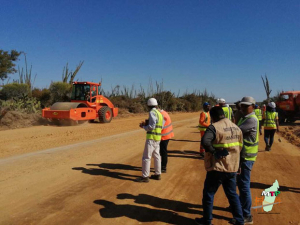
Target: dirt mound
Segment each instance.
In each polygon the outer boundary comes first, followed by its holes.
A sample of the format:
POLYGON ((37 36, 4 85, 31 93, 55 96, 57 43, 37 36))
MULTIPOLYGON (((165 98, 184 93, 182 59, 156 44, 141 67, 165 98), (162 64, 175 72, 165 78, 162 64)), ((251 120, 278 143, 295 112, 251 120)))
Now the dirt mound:
POLYGON ((41 114, 38 113, 34 114, 28 114, 23 112, 15 111, 9 111, 1 118, 0 123, 0 130, 12 129, 19 128, 30 127, 30 126, 47 124, 47 122, 46 120, 42 118, 41 114))
POLYGON ((300 147, 300 129, 299 127, 287 126, 288 127, 284 127, 284 131, 281 132, 282 136, 288 140, 288 141, 297 146, 300 147))

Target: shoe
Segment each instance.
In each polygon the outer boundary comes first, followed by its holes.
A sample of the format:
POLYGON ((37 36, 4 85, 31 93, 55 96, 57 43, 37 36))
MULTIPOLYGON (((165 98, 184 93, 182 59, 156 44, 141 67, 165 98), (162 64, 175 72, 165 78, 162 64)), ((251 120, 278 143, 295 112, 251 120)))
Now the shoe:
POLYGON ((268 151, 271 151, 271 146, 269 144, 268 149, 268 151))
POLYGON ((211 225, 213 224, 205 222, 204 223, 203 218, 196 218, 195 221, 196 224, 199 225, 211 225))
POLYGON ((269 151, 269 147, 268 144, 265 148, 265 151, 269 151))
MULTIPOLYGON (((244 224, 253 224, 253 221, 252 216, 248 216, 250 217, 244 217, 244 224)), ((237 223, 236 219, 232 218, 234 219, 231 219, 229 223, 233 224, 233 225, 237 224, 237 223)))
POLYGON ((161 175, 160 174, 158 175, 152 174, 154 175, 151 175, 150 179, 161 180, 161 175))
POLYGON ((244 224, 253 224, 253 221, 252 216, 248 216, 250 217, 244 217, 244 224))
POLYGON ((165 169, 161 169, 162 174, 163 173, 166 173, 167 171, 166 167, 165 169))
POLYGON ((135 180, 137 182, 143 183, 141 182, 148 183, 149 181, 149 177, 140 177, 135 180))

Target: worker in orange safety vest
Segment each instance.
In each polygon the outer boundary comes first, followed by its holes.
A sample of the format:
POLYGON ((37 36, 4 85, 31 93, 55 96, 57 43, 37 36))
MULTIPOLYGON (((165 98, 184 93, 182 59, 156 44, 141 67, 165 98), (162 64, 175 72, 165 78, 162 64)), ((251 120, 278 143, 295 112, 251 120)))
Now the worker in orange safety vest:
POLYGON ((161 138, 160 146, 161 164, 161 171, 162 173, 166 173, 168 160, 167 148, 169 141, 173 136, 174 138, 173 128, 171 119, 168 113, 165 111, 161 109, 160 111, 163 117, 165 122, 161 133, 162 137, 161 138))
MULTIPOLYGON (((199 125, 198 128, 200 131, 200 138, 202 138, 205 132, 207 127, 211 125, 211 119, 209 111, 210 111, 210 104, 207 102, 206 101, 203 105, 203 109, 204 111, 200 113, 199 125)), ((201 143, 200 144, 200 154, 203 158, 204 156, 205 150, 201 143)))

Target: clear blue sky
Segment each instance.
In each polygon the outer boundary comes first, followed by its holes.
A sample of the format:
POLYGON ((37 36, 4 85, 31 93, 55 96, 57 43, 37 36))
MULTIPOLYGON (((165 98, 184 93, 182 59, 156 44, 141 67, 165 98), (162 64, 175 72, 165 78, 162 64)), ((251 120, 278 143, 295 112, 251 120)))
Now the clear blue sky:
MULTIPOLYGON (((300 90, 300 0, 258 0, 254 1, 226 0, 96 0, 85 1, 81 0, 19 0, 0 0, 0 49, 7 50, 15 49, 26 52, 28 62, 33 65, 33 73, 37 75, 35 87, 48 87, 51 81, 61 81, 62 68, 69 62, 69 67, 74 70, 81 59, 85 61, 76 78, 82 80, 98 82, 102 77, 104 90, 108 90, 116 84, 130 86, 134 83, 137 89, 141 83, 146 89, 150 79, 159 81, 164 80, 164 88, 176 93, 181 92, 206 89, 219 97, 223 97, 229 102, 235 101, 245 96, 252 96, 258 101, 266 99, 260 75, 267 74, 274 94, 279 90, 300 90)), ((18 64, 24 66, 23 58, 18 64)))

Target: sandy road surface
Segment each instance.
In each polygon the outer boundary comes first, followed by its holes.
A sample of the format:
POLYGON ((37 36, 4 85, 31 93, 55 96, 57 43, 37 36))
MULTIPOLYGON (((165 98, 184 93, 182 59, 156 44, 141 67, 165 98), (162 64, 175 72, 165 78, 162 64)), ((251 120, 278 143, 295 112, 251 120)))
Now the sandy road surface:
MULTIPOLYGON (((151 180, 148 184, 132 182, 136 177, 140 176, 141 157, 146 133, 136 128, 139 121, 143 120, 146 116, 140 116, 115 120, 110 124, 87 124, 83 126, 71 127, 53 127, 45 126, 5 131, 1 131, 0 148, 0 191, 0 224, 178 224, 182 225, 194 224, 194 218, 200 216, 202 212, 201 194, 205 177, 203 162, 198 156, 199 142, 199 135, 195 127, 198 121, 198 113, 171 115, 174 122, 175 138, 169 145, 169 157, 168 172, 162 176, 162 181, 151 180)), ((292 145, 283 139, 280 143, 276 140, 271 152, 263 152, 264 146, 262 137, 259 147, 260 151, 252 173, 252 188, 253 204, 256 197, 260 197, 263 189, 270 187, 277 178, 280 186, 280 199, 282 203, 274 206, 273 210, 269 213, 263 213, 259 210, 253 210, 254 224, 271 225, 300 224, 300 183, 299 179, 300 169, 300 149, 292 145)), ((229 205, 221 187, 215 197, 214 224, 227 224, 232 215, 225 208, 229 205)))

